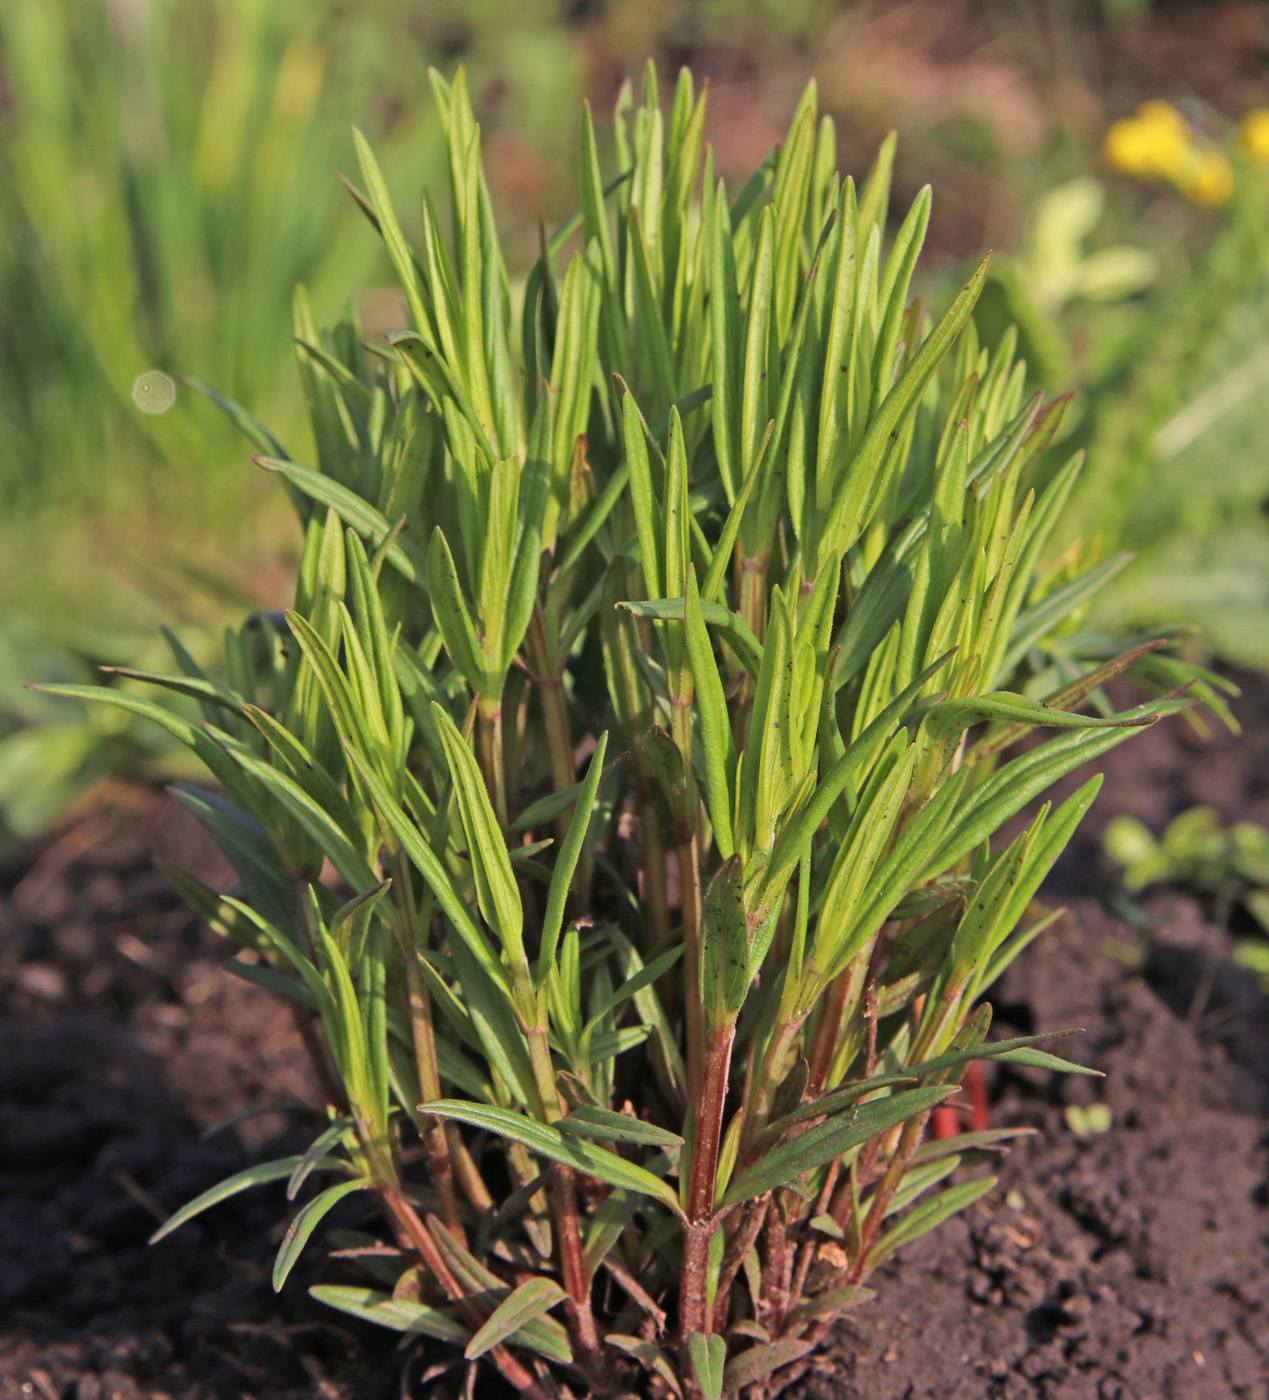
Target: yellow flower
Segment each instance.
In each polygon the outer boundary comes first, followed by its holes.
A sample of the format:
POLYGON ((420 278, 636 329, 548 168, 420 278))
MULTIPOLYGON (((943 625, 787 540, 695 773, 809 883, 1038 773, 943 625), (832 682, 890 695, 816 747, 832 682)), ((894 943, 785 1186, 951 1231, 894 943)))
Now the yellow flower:
POLYGON ((1143 178, 1176 178, 1186 165, 1190 154, 1190 133, 1180 113, 1168 103, 1155 100, 1141 105, 1135 117, 1116 122, 1107 130, 1103 144, 1103 158, 1108 168, 1120 173, 1143 178))
POLYGON ((1188 128, 1184 119, 1176 108, 1165 101, 1154 99, 1141 104, 1137 111, 1137 119, 1157 130, 1170 132, 1184 140, 1188 139, 1188 128))
POLYGON ((1244 116, 1240 126, 1240 135, 1243 148, 1249 159, 1258 164, 1269 164, 1269 109, 1258 108, 1250 111, 1244 116))
POLYGON ((1143 104, 1138 110, 1137 119, 1148 136, 1150 159, 1153 174, 1166 178, 1174 178, 1187 162, 1191 147, 1190 131, 1180 113, 1169 104, 1161 101, 1153 101, 1143 104))
POLYGON ((1210 150, 1195 153, 1187 167, 1180 175, 1178 183, 1185 196, 1195 203, 1211 207, 1220 206, 1228 200, 1233 190, 1234 178, 1232 168, 1227 158, 1221 152, 1210 150))
POLYGON ((1135 176, 1147 176, 1150 172, 1150 140, 1149 133, 1142 123, 1135 120, 1122 120, 1114 123, 1105 133, 1102 152, 1104 162, 1108 168, 1116 173, 1135 176))

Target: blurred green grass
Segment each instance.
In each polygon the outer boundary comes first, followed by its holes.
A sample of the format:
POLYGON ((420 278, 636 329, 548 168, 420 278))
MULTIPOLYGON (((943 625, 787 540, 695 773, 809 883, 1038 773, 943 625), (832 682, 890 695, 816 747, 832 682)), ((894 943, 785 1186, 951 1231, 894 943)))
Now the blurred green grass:
MULTIPOLYGON (((254 602, 278 600, 279 558, 293 547, 277 487, 251 465, 239 435, 213 406, 179 381, 186 375, 213 385, 269 423, 301 461, 310 450, 289 331, 294 286, 304 284, 323 323, 338 318, 350 289, 388 283, 379 243, 336 178, 337 167, 353 168, 352 124, 370 133, 394 184, 416 188, 443 175, 443 142, 425 103, 427 64, 458 44, 486 87, 499 91, 498 127, 531 152, 537 173, 524 197, 548 191, 552 141, 565 150, 554 114, 575 103, 581 70, 549 3, 418 6, 390 1, 290 0, 5 0, 0 7, 0 659, 0 841, 31 836, 84 785, 112 773, 154 777, 169 757, 142 728, 43 703, 21 688, 30 679, 84 674, 155 650, 161 620, 176 620, 194 649, 254 602), (175 393, 165 412, 147 412, 145 387, 175 393)), ((396 325, 395 309, 363 305, 363 319, 396 325)))
MULTIPOLYGON (((286 439, 303 422, 287 332, 293 287, 305 283, 321 321, 334 319, 349 288, 374 284, 382 255, 333 173, 351 162, 353 121, 372 134, 390 176, 417 185, 441 172, 440 138, 422 103, 427 61, 446 43, 446 16, 436 11, 422 31, 410 26, 410 8, 393 2, 353 6, 292 0, 7 0, 0 8, 0 67, 5 79, 0 155, 0 472, 6 593, 56 634, 77 605, 94 621, 133 618, 156 569, 172 571, 243 569, 277 528, 272 492, 254 479, 230 425, 181 386, 166 413, 141 412, 133 392, 139 375, 195 376, 243 403, 286 439)), ((507 49, 520 42, 514 86, 503 84, 503 122, 547 150, 542 107, 576 100, 573 55, 562 42, 552 45, 551 7, 529 1, 499 16, 493 4, 452 11, 487 39, 471 56, 501 76, 507 49)))

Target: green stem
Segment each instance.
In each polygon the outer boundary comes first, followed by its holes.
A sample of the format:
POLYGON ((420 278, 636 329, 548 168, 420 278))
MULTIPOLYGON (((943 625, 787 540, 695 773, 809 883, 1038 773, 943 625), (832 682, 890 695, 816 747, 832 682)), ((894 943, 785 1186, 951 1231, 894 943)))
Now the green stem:
MULTIPOLYGON (((428 1102, 442 1097, 435 1043, 435 1036, 430 995, 419 965, 419 928, 411 876, 403 853, 398 849, 392 856, 396 901, 400 916, 397 929, 398 945, 404 969, 417 1075, 423 1101, 428 1102)), ((455 1189, 449 1137, 444 1123, 430 1115, 414 1114, 427 1154, 428 1168, 440 1200, 442 1220, 460 1243, 466 1240, 455 1189)))
MULTIPOLYGON (((328 1044, 318 1033, 319 1017, 312 1010, 292 1003, 293 1018, 327 1100, 340 1114, 349 1114, 351 1109, 347 1093, 328 1044)), ((305 950, 310 958, 314 958, 316 939, 308 893, 308 881, 298 876, 294 882, 294 891, 300 924, 306 935, 305 950)))
POLYGON ((479 1215, 494 1210, 494 1200, 474 1160, 462 1140, 457 1124, 446 1121, 445 1126, 447 1143, 456 1184, 479 1215))
POLYGON ((840 1045, 840 1037, 848 1006, 852 1006, 857 997, 857 982, 867 969, 866 959, 856 959, 836 978, 830 988, 828 998, 821 1010, 819 1022, 815 1029, 808 1061, 809 1067, 807 1092, 813 1096, 823 1090, 828 1076, 840 1045))
MULTIPOLYGON (((562 667, 551 653, 546 633, 546 625, 541 606, 536 604, 526 637, 530 662, 541 702, 549 765, 553 788, 558 793, 574 785, 576 781, 570 730, 562 678, 562 667)), ((557 815, 555 822, 557 840, 562 843, 567 833, 571 814, 571 808, 557 815)))
MULTIPOLYGON (((766 562, 744 557, 738 547, 736 557, 737 587, 739 612, 756 639, 761 643, 765 633, 767 602, 766 562)), ((738 679, 735 698, 731 706, 733 735, 738 753, 747 746, 749 723, 755 688, 753 678, 741 668, 738 679)))
POLYGON ((785 1065, 805 1020, 804 1013, 784 1021, 777 1029, 767 1048, 751 1081, 757 1085, 753 1098, 747 1110, 746 1119, 742 1132, 742 1148, 749 1148, 768 1123, 775 1094, 784 1076, 785 1065))
MULTIPOLYGON (((540 605, 536 605, 526 639, 541 705, 548 760, 553 790, 560 793, 573 786, 577 781, 567 704, 563 682, 563 670, 566 658, 554 658, 548 641, 546 622, 540 605)), ((591 848, 584 842, 569 895, 568 908, 572 918, 583 917, 588 912, 593 860, 591 848)), ((557 814, 553 821, 557 848, 566 840, 574 808, 569 807, 557 814)))
POLYGON ((670 927, 664 839, 659 815, 650 795, 646 760, 638 752, 635 759, 639 769, 638 787, 643 859, 643 886, 642 897, 644 921, 648 936, 648 945, 654 954, 664 951, 670 937, 670 927))
POLYGON ((702 817, 697 791, 695 771, 692 765, 692 711, 694 696, 694 685, 689 672, 680 678, 680 688, 671 696, 671 735, 682 759, 684 788, 683 795, 686 823, 699 839, 702 831, 702 817))
POLYGON ((334 1066, 328 1049, 317 1031, 315 1014, 306 1007, 292 1003, 292 1016, 327 1101, 340 1115, 349 1113, 348 1100, 334 1066))
POLYGON ((763 639, 765 632, 767 595, 766 579, 768 560, 753 559, 745 557, 738 552, 737 557, 739 576, 738 598, 740 615, 760 643, 763 639))
POLYGON ((682 759, 683 775, 682 808, 675 815, 675 831, 679 872, 684 953, 684 1002, 689 1096, 694 1096, 701 1083, 703 1043, 702 1012, 700 997, 700 953, 702 897, 699 863, 698 803, 691 760, 691 720, 692 690, 691 677, 682 675, 671 704, 671 732, 682 759))
POLYGON ((477 735, 478 745, 478 760, 500 825, 505 829, 507 825, 507 808, 503 753, 501 697, 488 701, 482 696, 478 703, 477 735))

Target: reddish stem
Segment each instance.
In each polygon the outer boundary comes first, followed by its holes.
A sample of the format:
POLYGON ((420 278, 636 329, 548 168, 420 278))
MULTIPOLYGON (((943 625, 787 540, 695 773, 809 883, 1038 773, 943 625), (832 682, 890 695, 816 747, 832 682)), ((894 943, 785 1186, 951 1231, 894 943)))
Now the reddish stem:
MULTIPOLYGON (((467 1297, 449 1269, 429 1231, 405 1196, 399 1184, 381 1186, 381 1196, 399 1239, 416 1250, 425 1264, 452 1302, 465 1323, 474 1331, 484 1324, 485 1317, 474 1301, 467 1297)), ((506 1347, 500 1344, 492 1348, 488 1354, 509 1384, 527 1400, 553 1400, 536 1379, 506 1347)))
POLYGON ((733 1238, 729 1241, 721 1266, 713 1313, 713 1330, 722 1332, 727 1326, 731 1287, 760 1234, 770 1206, 770 1196, 765 1196, 745 1204, 740 1224, 733 1238))
POLYGON ((569 1296, 566 1307, 575 1337, 588 1369, 601 1368, 600 1343, 590 1301, 590 1280, 585 1264, 578 1212, 575 1173, 571 1168, 556 1164, 553 1174, 552 1191, 555 1217, 560 1239, 560 1256, 565 1286, 569 1296))
POLYGON ((856 969, 853 963, 837 977, 830 987, 828 998, 822 1010, 815 1032, 810 1054, 807 1093, 811 1098, 822 1091, 838 1047, 839 1034, 856 969))
POLYGON ((970 1061, 961 1085, 966 1102, 960 1105, 942 1104, 932 1114, 930 1127, 932 1138, 941 1140, 957 1136, 962 1131, 961 1116, 965 1112, 968 1130, 974 1132, 985 1131, 991 1128, 991 1115, 981 1061, 970 1061))
POLYGON ((868 1256, 879 1235, 889 1204, 902 1179, 914 1151, 921 1142, 929 1115, 928 1111, 908 1120, 904 1125, 898 1148, 891 1159, 882 1180, 874 1192, 867 1217, 862 1231, 858 1253, 845 1281, 847 1285, 857 1285, 866 1274, 868 1256))
MULTIPOLYGON (((692 1335, 710 1331, 712 1322, 707 1302, 710 1242, 716 1225, 714 1214, 717 1168, 735 1025, 733 1020, 712 1032, 702 1068, 701 1085, 695 1096, 696 1111, 688 1190, 687 1219, 680 1291, 680 1323, 684 1352, 682 1360, 686 1378, 694 1374, 686 1344, 692 1335)), ((697 1388, 689 1381, 689 1400, 697 1388)))
POLYGON ((960 1126, 958 1112, 955 1107, 944 1104, 936 1108, 932 1114, 930 1126, 931 1137, 936 1140, 944 1140, 957 1136, 960 1131, 960 1126))
POLYGON ((969 1062, 963 1082, 963 1088, 969 1100, 969 1130, 976 1132, 989 1130, 991 1126, 991 1114, 987 1094, 985 1077, 982 1062, 977 1060, 969 1062))

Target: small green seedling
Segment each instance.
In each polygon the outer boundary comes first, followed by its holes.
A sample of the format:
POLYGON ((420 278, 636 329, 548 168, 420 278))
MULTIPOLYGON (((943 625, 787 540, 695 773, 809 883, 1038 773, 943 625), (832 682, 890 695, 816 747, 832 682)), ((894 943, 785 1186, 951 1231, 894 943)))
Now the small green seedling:
POLYGON ((1155 884, 1178 884, 1209 902, 1217 924, 1228 927, 1232 915, 1239 910, 1250 916, 1262 936, 1237 939, 1233 951, 1234 960, 1254 974, 1266 988, 1269 983, 1269 863, 1269 830, 1254 822, 1240 821, 1223 827, 1218 814, 1207 806, 1195 806, 1176 816, 1157 839, 1139 819, 1121 814, 1108 823, 1103 842, 1108 857, 1123 868, 1124 890, 1132 896, 1155 884))
POLYGON ((1064 1111, 1065 1120, 1071 1132, 1079 1136, 1087 1136, 1101 1134, 1109 1131, 1113 1122, 1111 1109, 1105 1103, 1096 1103, 1085 1106, 1069 1105, 1064 1111))

